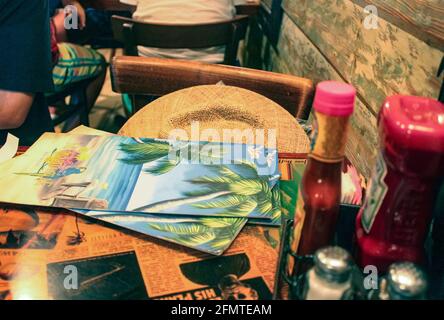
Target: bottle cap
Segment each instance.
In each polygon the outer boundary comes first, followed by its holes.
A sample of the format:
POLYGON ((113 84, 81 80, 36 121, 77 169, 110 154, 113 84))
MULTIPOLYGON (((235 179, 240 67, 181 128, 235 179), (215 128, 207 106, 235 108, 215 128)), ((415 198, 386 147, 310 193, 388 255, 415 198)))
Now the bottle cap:
POLYGON ((396 95, 387 98, 382 107, 380 114, 380 125, 383 125, 383 129, 393 142, 402 147, 407 148, 444 153, 444 104, 436 100, 422 97, 396 95))
POLYGON ((327 247, 317 250, 314 256, 315 267, 315 271, 318 276, 326 280, 326 281, 340 283, 347 281, 350 277, 352 269, 352 260, 350 254, 345 250, 339 247, 335 246, 336 247, 327 247))
POLYGON ((350 116, 353 112, 356 95, 356 91, 354 87, 345 83, 334 81, 325 81, 318 84, 316 90, 313 106, 316 111, 327 115, 336 116, 350 116))
POLYGON ((424 297, 427 287, 427 281, 424 272, 414 264, 410 262, 402 262, 400 263, 395 263, 390 266, 388 270, 387 281, 387 289, 391 300, 400 300, 421 299, 424 297))

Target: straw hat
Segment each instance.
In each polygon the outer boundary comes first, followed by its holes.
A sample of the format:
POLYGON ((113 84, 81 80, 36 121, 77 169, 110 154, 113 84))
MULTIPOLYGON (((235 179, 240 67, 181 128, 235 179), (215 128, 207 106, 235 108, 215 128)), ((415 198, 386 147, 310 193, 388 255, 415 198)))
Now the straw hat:
POLYGON ((236 87, 221 85, 206 85, 183 89, 159 98, 142 109, 129 119, 118 134, 135 137, 168 138, 177 129, 182 129, 190 141, 198 139, 205 141, 209 140, 242 143, 250 143, 247 133, 252 132, 255 137, 255 143, 273 147, 273 135, 277 137, 277 146, 279 152, 303 153, 308 151, 309 145, 308 138, 293 116, 277 104, 269 99, 252 91, 236 87), (263 142, 260 138, 265 137, 263 142))

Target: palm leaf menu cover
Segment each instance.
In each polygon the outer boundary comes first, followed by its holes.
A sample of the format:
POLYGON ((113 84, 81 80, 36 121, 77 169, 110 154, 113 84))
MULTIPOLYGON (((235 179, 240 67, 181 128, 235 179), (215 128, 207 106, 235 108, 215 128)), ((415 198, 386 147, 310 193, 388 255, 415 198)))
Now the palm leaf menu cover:
POLYGON ((131 230, 193 249, 208 253, 215 255, 221 255, 229 248, 231 244, 245 225, 248 219, 242 218, 207 217, 163 215, 132 213, 125 213, 76 210, 76 212, 131 230))
POLYGON ((242 217, 266 219, 272 219, 278 209, 273 200, 273 189, 279 178, 276 150, 250 145, 173 141, 153 139, 138 139, 116 136, 100 136, 46 133, 24 154, 0 165, 0 202, 84 210, 162 214, 215 217, 242 217))

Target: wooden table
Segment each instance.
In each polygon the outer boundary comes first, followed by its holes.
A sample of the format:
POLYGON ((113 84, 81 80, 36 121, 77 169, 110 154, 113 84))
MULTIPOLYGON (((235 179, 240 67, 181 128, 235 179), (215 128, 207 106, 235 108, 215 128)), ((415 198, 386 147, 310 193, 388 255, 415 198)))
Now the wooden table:
POLYGON ((227 134, 227 130, 238 130, 242 131, 250 129, 255 135, 255 141, 260 145, 262 133, 264 129, 264 144, 273 148, 273 141, 269 141, 268 136, 273 140, 273 130, 276 135, 277 145, 279 153, 307 153, 309 146, 309 140, 303 129, 297 122, 293 116, 277 104, 269 99, 251 91, 236 87, 221 85, 207 85, 184 89, 161 97, 143 108, 127 121, 118 133, 122 135, 136 137, 167 138, 173 129, 184 129, 191 140, 196 140, 191 127, 193 121, 198 121, 200 135, 205 141, 205 129, 213 129, 219 133, 219 137, 212 137, 214 141, 220 141, 240 143, 248 143, 245 135, 240 135, 231 140, 225 141, 223 136, 230 138, 227 134))
MULTIPOLYGON (((104 298, 133 299, 168 296, 168 290, 176 293, 174 286, 184 280, 177 275, 181 272, 179 263, 188 263, 197 259, 214 259, 199 252, 107 224, 90 220, 76 219, 72 212, 52 210, 48 212, 35 208, 0 209, 0 261, 0 299, 45 299, 49 296, 58 299, 95 299, 104 298), (76 267, 82 278, 80 284, 81 290, 66 290, 65 284, 66 274, 65 267, 76 267), (9 241, 5 240, 12 229, 17 231, 9 241), (146 292, 157 287, 164 292, 146 292), (170 283, 169 274, 176 278, 170 283), (21 243, 17 247, 15 240, 21 243), (10 221, 17 221, 15 226, 10 221)), ((191 120, 200 120, 201 130, 214 127, 218 133, 226 129, 253 129, 256 134, 262 129, 276 129, 279 152, 304 153, 308 150, 308 139, 302 129, 291 115, 269 99, 247 90, 228 86, 213 85, 195 87, 175 92, 160 98, 142 109, 128 121, 119 134, 140 137, 164 138, 171 129, 178 128, 189 132, 191 120)), ((274 227, 246 226, 222 258, 247 256, 251 264, 246 281, 261 281, 272 289, 278 257, 280 229, 274 227)), ((188 289, 173 296, 186 299, 195 293, 201 295, 212 291, 211 287, 203 288, 187 281, 188 289)))

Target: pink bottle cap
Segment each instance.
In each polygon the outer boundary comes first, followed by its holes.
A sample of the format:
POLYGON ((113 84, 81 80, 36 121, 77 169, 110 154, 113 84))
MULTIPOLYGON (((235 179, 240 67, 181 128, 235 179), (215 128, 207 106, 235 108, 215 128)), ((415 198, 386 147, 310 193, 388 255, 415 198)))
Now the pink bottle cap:
POLYGON ((391 139, 399 145, 408 148, 444 153, 444 104, 436 100, 423 97, 395 95, 386 99, 381 110, 380 121, 380 125, 384 125, 387 132, 391 139))
POLYGON ((336 116, 348 116, 353 113, 356 94, 356 91, 354 87, 345 83, 334 81, 324 81, 317 85, 313 106, 316 111, 327 115, 336 116))

